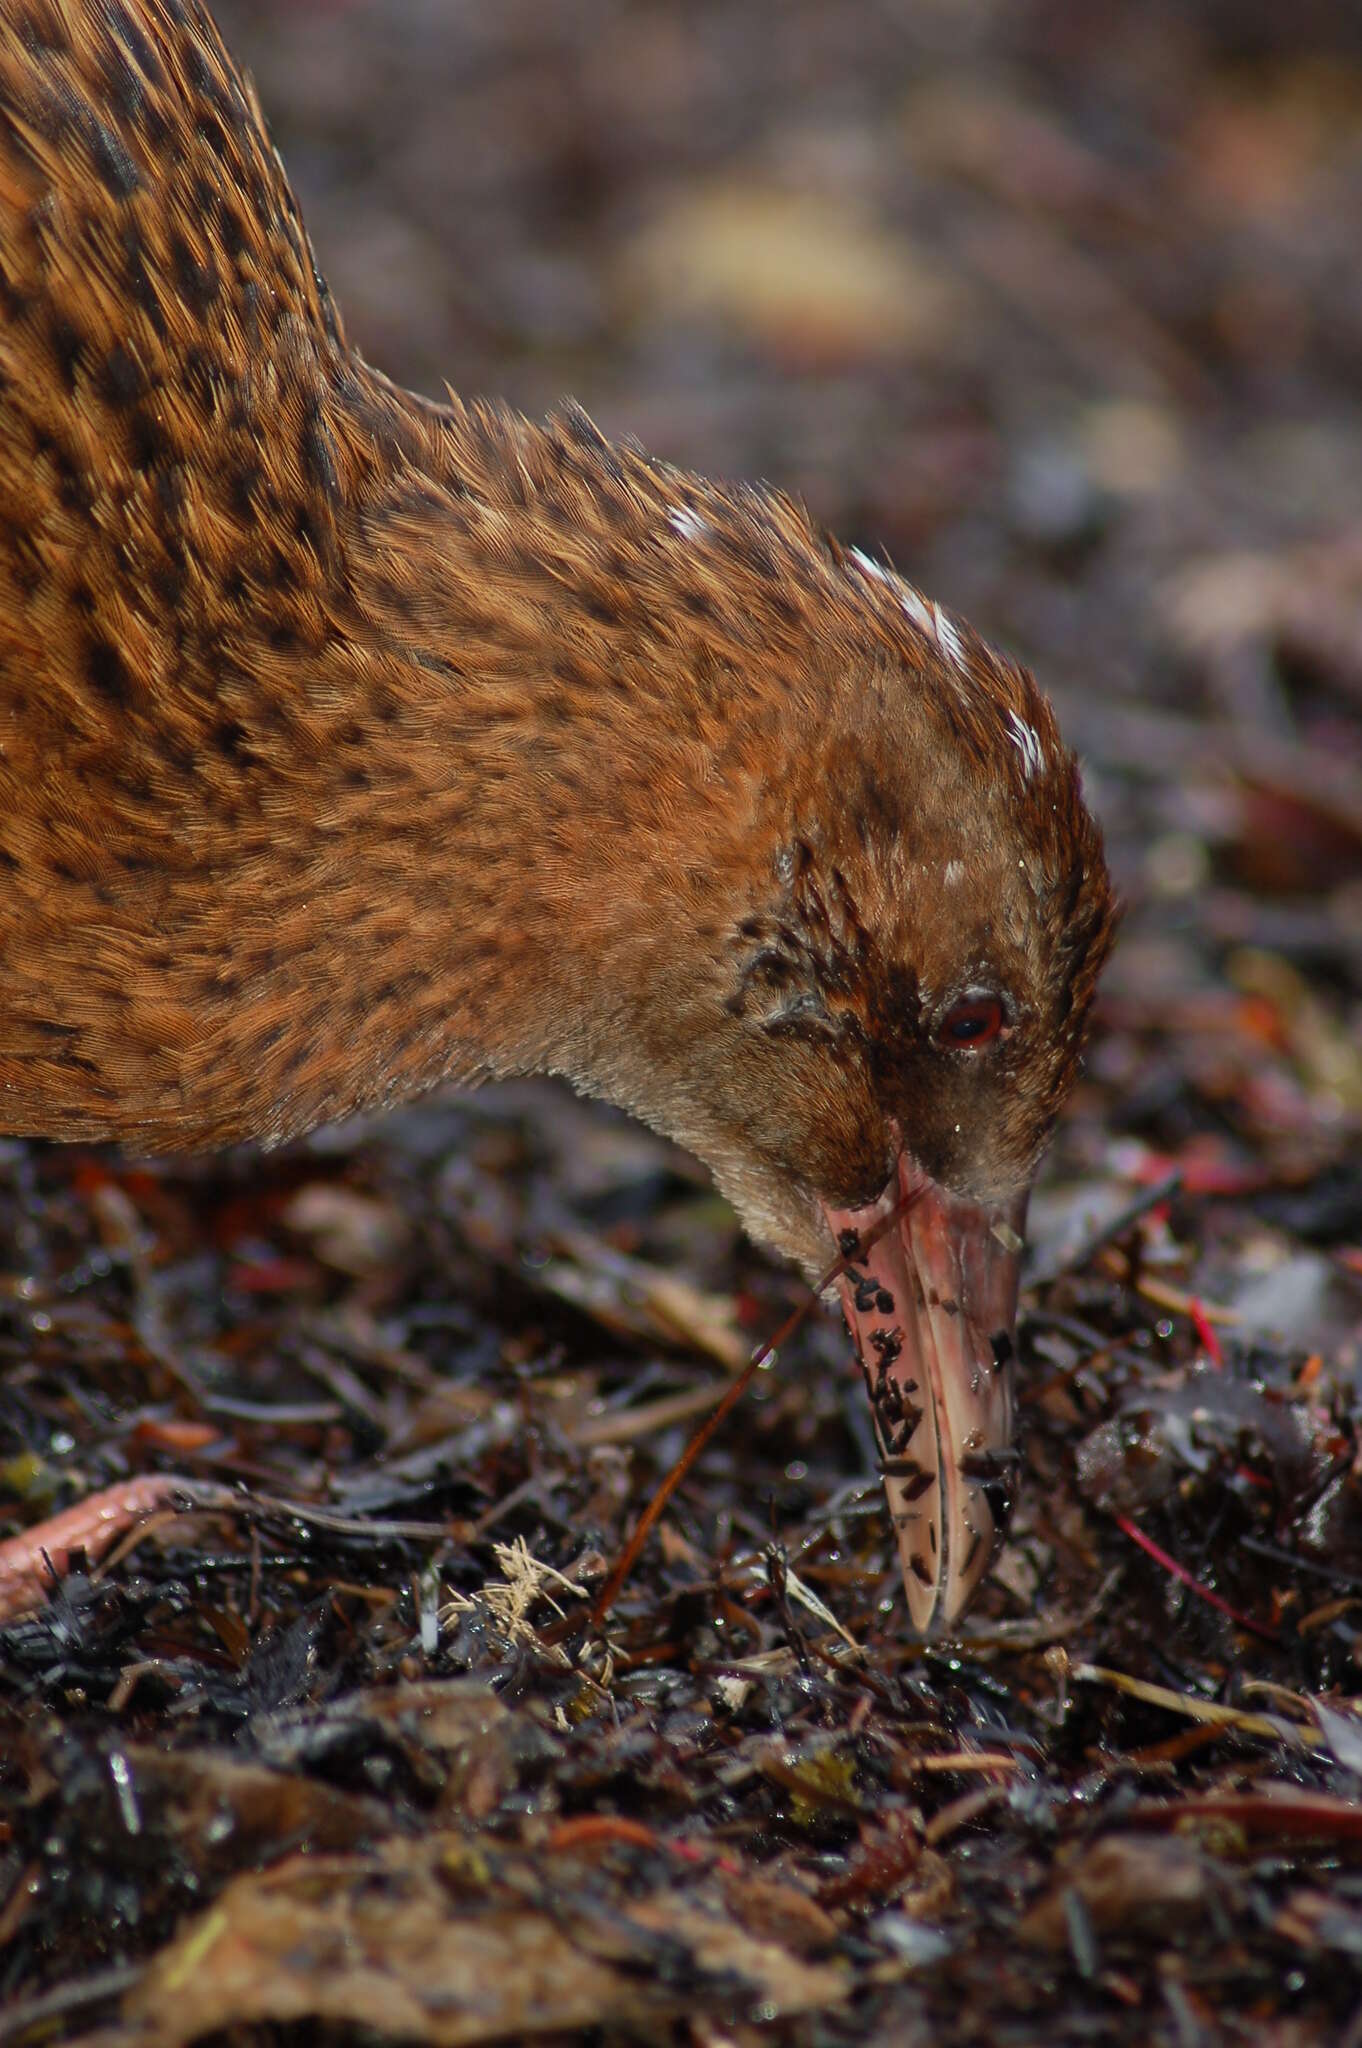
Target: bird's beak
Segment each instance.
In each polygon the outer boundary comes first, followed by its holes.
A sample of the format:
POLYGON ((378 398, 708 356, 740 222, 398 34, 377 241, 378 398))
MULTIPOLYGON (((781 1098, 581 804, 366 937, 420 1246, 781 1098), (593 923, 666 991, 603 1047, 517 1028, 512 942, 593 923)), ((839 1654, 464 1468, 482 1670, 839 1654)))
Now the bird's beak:
POLYGON ((951 1195, 917 1170, 906 1153, 883 1195, 867 1208, 824 1211, 847 1264, 839 1285, 870 1402, 911 1617, 919 1632, 954 1625, 974 1595, 1008 1517, 1014 1455, 1012 1367, 1026 1194, 993 1209, 951 1195))

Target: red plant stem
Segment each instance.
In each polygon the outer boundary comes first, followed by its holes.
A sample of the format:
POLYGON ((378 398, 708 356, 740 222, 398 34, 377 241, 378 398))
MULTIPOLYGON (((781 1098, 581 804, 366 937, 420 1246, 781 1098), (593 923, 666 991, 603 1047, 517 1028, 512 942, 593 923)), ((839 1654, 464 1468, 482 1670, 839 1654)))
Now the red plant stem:
MULTIPOLYGON (((758 1349, 700 1429, 696 1432, 644 1510, 591 1610, 592 1625, 600 1627, 630 1574, 649 1535, 665 1507, 713 1435, 742 1398, 775 1342, 758 1349)), ((809 1309, 806 1303, 781 1327, 780 1338, 792 1333, 809 1309)))
POLYGON ((1280 1641, 1279 1633, 1245 1615, 1198 1579, 1151 1538, 1129 1516, 1115 1512, 1113 1519, 1122 1532, 1169 1573, 1185 1585, 1194 1595, 1223 1613, 1237 1625, 1267 1641, 1275 1643, 1280 1641))
POLYGON ((573 1852, 620 1844, 657 1850, 665 1845, 652 1827, 624 1817, 598 1814, 574 1817, 559 1823, 550 1833, 546 1845, 550 1853, 573 1852))
POLYGON ((1188 1311, 1198 1342, 1212 1364, 1219 1368, 1225 1363, 1223 1349, 1215 1329, 1207 1317, 1199 1300, 1194 1298, 1190 1301, 1188 1311))
POLYGON ((807 1298, 787 1317, 773 1337, 761 1344, 705 1422, 699 1427, 647 1505, 591 1610, 592 1625, 599 1628, 617 1599, 658 1519, 704 1449, 748 1390, 758 1370, 795 1334, 816 1306, 822 1294, 895 1223, 915 1198, 911 1190, 849 1251, 840 1255, 820 1278, 807 1298))

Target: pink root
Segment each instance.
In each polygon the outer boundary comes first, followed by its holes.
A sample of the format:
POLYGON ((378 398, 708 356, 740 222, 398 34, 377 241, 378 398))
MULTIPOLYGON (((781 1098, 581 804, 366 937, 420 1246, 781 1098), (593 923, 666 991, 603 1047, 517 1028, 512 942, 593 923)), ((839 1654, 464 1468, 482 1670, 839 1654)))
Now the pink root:
POLYGON ((195 1498, 196 1484, 175 1474, 145 1474, 105 1489, 0 1544, 0 1623, 42 1606, 54 1586, 81 1561, 93 1563, 104 1557, 120 1538, 153 1513, 195 1498))

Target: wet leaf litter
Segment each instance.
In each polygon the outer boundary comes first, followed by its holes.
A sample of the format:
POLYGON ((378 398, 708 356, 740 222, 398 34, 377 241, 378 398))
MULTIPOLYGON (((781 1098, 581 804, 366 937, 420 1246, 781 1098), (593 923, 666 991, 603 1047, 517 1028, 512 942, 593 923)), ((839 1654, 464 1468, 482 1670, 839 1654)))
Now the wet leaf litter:
POLYGON ((7 1381, 30 1448, 6 1462, 6 1483, 34 1503, 159 1466, 184 1482, 4 1634, 7 1969, 22 1968, 9 2024, 131 2042, 195 2041, 218 2024, 380 2024, 432 2042, 591 2026, 658 2031, 681 2016, 855 2028, 967 1996, 984 2019, 1069 1997, 1132 2010, 1171 1952, 1260 2005, 1345 1936, 1362 1737, 1349 1707, 1361 1561, 1348 1529, 1349 1423, 1322 1369, 1219 1324, 1220 1364, 1207 1357, 1192 1316, 1202 1202, 1177 1187, 1117 1231, 1036 1246, 1064 1269, 1032 1292, 1022 1337, 1025 1478, 1007 1549, 958 1639, 923 1651, 902 1629, 896 1557, 840 1332, 822 1316, 788 1345, 682 1483, 599 1627, 590 1611, 642 1508, 729 1374, 680 1329, 648 1345, 540 1283, 552 1235, 624 1247, 629 1287, 657 1260, 756 1332, 803 1291, 755 1261, 682 1157, 545 1090, 417 1111, 278 1163, 245 1156, 188 1172, 50 1152, 6 1182, 11 1222, 41 1216, 56 1256, 6 1308, 7 1381), (139 1206, 139 1266, 97 1254, 104 1185, 139 1206), (378 1229, 367 1262, 296 1220, 353 1201, 378 1229), (1156 1252, 1164 1291, 1188 1290, 1180 1317, 1143 1303, 1137 1280, 1156 1252), (186 1327, 173 1374, 134 1334, 186 1327), (1011 1928, 1003 1990, 991 1935, 1011 1928), (1128 1540, 1129 1523, 1183 1576, 1128 1540))

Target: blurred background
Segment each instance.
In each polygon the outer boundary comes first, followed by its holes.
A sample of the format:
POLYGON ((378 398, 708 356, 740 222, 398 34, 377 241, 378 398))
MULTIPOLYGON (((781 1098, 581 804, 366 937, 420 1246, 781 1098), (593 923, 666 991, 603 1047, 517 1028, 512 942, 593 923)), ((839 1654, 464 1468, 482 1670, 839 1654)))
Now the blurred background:
POLYGON ((894 564, 1035 667, 1081 752, 1129 912, 1078 1114, 1065 1129, 1056 1172, 1139 1183, 1177 1163, 1191 1192, 1250 1202, 1223 1221, 1226 1298, 1277 1328, 1354 1362, 1362 1196, 1362 319, 1362 13, 1349 4, 1042 0, 711 0, 696 6, 541 0, 219 0, 223 32, 256 82, 353 340, 389 373, 426 391, 497 392, 534 415, 572 392, 608 431, 710 474, 764 476, 805 496, 816 517, 894 564))

